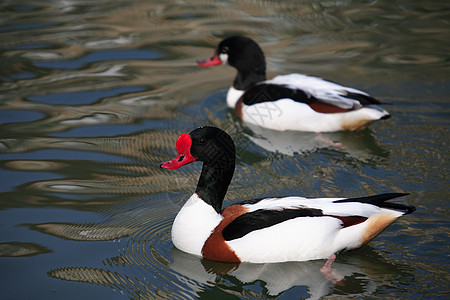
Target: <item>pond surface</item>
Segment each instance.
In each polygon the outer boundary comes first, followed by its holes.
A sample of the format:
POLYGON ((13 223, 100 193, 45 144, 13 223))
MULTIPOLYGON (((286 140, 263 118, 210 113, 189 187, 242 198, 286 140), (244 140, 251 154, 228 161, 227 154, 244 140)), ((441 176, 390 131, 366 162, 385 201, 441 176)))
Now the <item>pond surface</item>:
POLYGON ((448 1, 222 1, 37 1, 5 0, 0 5, 0 285, 3 299, 242 299, 359 298, 449 299, 449 178, 450 6, 448 1), (243 264, 239 266, 208 262, 174 249, 170 235, 172 221, 184 202, 194 191, 201 166, 198 162, 176 171, 159 169, 159 163, 176 156, 175 141, 179 134, 209 123, 224 129, 234 138, 237 148, 237 168, 225 203, 271 195, 302 195, 310 197, 351 197, 387 192, 406 192, 411 194, 397 200, 418 207, 416 212, 400 219, 369 244, 358 250, 338 255, 334 267, 345 277, 338 285, 327 281, 319 271, 325 261, 273 264, 243 264), (199 68, 194 61, 210 56, 220 39, 235 34, 251 36, 262 46, 267 56, 269 76, 293 72, 306 73, 364 90, 379 98, 394 103, 387 107, 393 117, 375 124, 365 131, 327 134, 270 132, 242 125, 225 105, 225 94, 236 72, 230 67, 199 68))

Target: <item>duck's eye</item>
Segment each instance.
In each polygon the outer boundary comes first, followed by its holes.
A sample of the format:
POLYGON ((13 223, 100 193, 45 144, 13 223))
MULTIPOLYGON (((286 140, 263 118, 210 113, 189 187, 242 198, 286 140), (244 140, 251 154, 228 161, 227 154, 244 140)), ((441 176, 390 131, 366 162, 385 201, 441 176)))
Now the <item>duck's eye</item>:
POLYGON ((222 54, 227 54, 229 52, 229 48, 226 46, 222 48, 221 53, 222 54))
POLYGON ((185 157, 185 155, 181 155, 178 160, 179 162, 183 161, 183 160, 185 157))

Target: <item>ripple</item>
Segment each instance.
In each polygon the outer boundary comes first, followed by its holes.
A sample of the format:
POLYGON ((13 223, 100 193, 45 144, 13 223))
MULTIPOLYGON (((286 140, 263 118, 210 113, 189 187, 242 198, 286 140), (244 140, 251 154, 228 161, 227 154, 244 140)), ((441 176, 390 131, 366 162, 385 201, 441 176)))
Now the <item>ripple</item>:
POLYGON ((101 179, 93 180, 45 180, 34 182, 28 185, 28 189, 34 189, 49 192, 64 193, 87 194, 95 194, 104 193, 109 194, 152 193, 167 192, 177 190, 187 190, 195 184, 195 179, 188 175, 178 175, 156 174, 158 175, 136 177, 134 176, 114 176, 112 175, 108 176, 104 175, 101 179))
POLYGON ((53 61, 59 60, 64 58, 64 56, 62 54, 53 52, 41 51, 35 51, 31 52, 27 52, 22 55, 22 57, 30 59, 40 61, 38 60, 44 61, 55 60, 53 61))
POLYGON ((123 46, 131 44, 136 40, 131 36, 127 37, 123 36, 119 36, 118 38, 114 38, 108 39, 109 38, 94 40, 96 41, 90 41, 85 43, 86 48, 97 49, 114 48, 118 46, 123 46))
POLYGON ((170 260, 170 254, 167 250, 171 244, 170 231, 171 225, 173 220, 165 218, 152 218, 152 227, 144 226, 133 234, 127 241, 127 243, 123 250, 122 255, 123 258, 131 263, 136 265, 150 267, 154 269, 166 268, 170 260))
POLYGON ((120 283, 126 281, 119 274, 100 269, 93 268, 71 267, 64 268, 60 268, 49 271, 48 275, 54 278, 62 279, 67 281, 82 282, 88 283, 99 284, 106 286, 116 287, 120 283))
POLYGON ((105 224, 81 224, 59 223, 45 223, 43 224, 29 225, 30 228, 46 234, 49 234, 71 240, 84 241, 105 241, 117 239, 123 237, 128 236, 135 231, 134 228, 118 226, 109 226, 105 224))
POLYGON ((418 54, 414 55, 408 54, 398 54, 396 55, 392 55, 384 57, 384 60, 389 63, 396 64, 431 64, 445 61, 445 58, 443 57, 428 55, 422 55, 418 54))
POLYGON ((5 242, 0 244, 0 257, 18 257, 31 256, 48 253, 52 252, 52 251, 40 245, 35 243, 21 242, 5 242))
POLYGON ((43 95, 37 95, 28 97, 29 100, 34 101, 41 103, 54 104, 80 105, 92 103, 99 101, 100 99, 109 97, 141 91, 144 89, 141 87, 136 87, 129 86, 125 87, 120 87, 112 89, 102 90, 93 90, 85 91, 83 87, 79 87, 79 91, 66 92, 62 93, 55 93, 43 95))
POLYGON ((75 125, 79 126, 80 125, 89 125, 102 124, 110 122, 115 119, 116 119, 116 116, 111 114, 96 113, 89 116, 85 116, 81 117, 78 119, 68 119, 61 121, 61 124, 66 125, 71 125, 71 126, 75 125))
POLYGON ((61 163, 54 162, 48 161, 43 161, 27 160, 25 161, 10 161, 6 163, 5 162, 5 167, 7 167, 15 170, 28 171, 48 171, 53 170, 60 169, 66 166, 65 164, 61 163))
POLYGON ((104 61, 110 62, 120 60, 120 61, 127 60, 152 60, 161 58, 164 55, 156 51, 134 49, 130 50, 116 50, 99 50, 95 52, 90 53, 77 59, 68 61, 67 59, 61 60, 57 60, 45 61, 41 59, 40 61, 35 61, 35 65, 39 67, 57 69, 78 69, 90 63, 96 63, 104 61))

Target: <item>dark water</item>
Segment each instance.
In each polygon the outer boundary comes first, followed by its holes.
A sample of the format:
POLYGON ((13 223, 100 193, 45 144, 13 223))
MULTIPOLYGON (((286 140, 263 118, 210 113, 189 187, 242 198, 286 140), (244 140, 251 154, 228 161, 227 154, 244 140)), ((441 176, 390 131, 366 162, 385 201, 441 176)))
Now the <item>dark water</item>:
POLYGON ((220 3, 207 1, 6 1, 0 3, 0 286, 3 299, 215 299, 242 298, 246 299, 353 298, 449 298, 449 161, 450 6, 448 1, 225 1, 220 3), (416 212, 399 220, 368 245, 359 250, 339 255, 334 266, 345 278, 338 284, 330 283, 318 272, 324 261, 275 264, 243 264, 239 266, 207 262, 175 250, 170 239, 170 225, 183 202, 194 190, 201 164, 192 164, 178 171, 160 170, 157 164, 175 156, 175 140, 179 134, 205 124, 213 124, 228 131, 235 139, 238 155, 237 170, 225 202, 269 195, 341 196, 347 197, 386 192, 410 192, 398 202, 417 206, 416 212), (388 109, 394 118, 376 124, 364 132, 324 134, 270 132, 243 126, 225 106, 225 94, 235 71, 224 66, 205 70, 196 66, 195 60, 210 56, 219 40, 233 34, 247 35, 258 41, 267 53, 269 76, 292 72, 307 73, 365 90, 379 98, 393 103, 388 109))

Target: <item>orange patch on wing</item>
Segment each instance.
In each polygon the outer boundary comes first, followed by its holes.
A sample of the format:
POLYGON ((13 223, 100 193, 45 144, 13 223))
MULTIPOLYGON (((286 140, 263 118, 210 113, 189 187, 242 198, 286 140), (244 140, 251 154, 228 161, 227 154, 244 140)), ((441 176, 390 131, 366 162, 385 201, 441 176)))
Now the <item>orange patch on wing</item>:
POLYGON ((367 221, 368 223, 365 231, 361 239, 362 245, 366 244, 378 235, 391 224, 396 220, 396 217, 390 214, 378 214, 370 217, 367 221))
POLYGON ((335 106, 321 102, 317 101, 310 104, 308 105, 315 111, 321 113, 338 113, 347 112, 350 110, 345 109, 335 106))
POLYGON ((356 216, 345 216, 347 217, 341 216, 332 216, 342 221, 344 223, 342 224, 343 228, 345 228, 351 226, 356 225, 363 222, 367 220, 367 218, 366 217, 356 216))
POLYGON ((217 261, 238 263, 242 261, 240 259, 236 254, 229 246, 224 239, 222 234, 222 230, 235 219, 239 216, 247 212, 248 212, 248 208, 236 204, 228 207, 222 212, 223 219, 213 231, 206 241, 202 249, 202 256, 206 259, 217 261))

